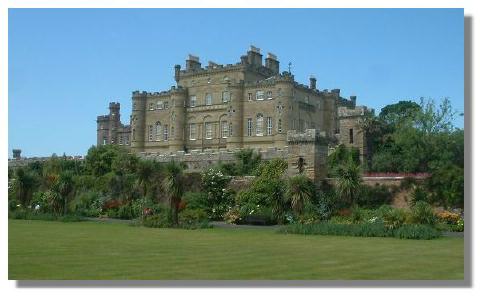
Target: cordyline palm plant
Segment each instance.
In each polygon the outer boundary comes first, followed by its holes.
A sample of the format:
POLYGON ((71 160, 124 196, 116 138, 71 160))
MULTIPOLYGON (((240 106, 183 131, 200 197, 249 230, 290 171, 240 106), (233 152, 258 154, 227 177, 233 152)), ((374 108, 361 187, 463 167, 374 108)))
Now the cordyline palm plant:
POLYGON ((166 165, 165 170, 165 177, 163 181, 163 187, 169 197, 171 214, 172 214, 172 221, 174 225, 178 225, 178 215, 179 205, 183 196, 184 184, 183 167, 179 164, 172 161, 166 165))
POLYGON ((302 214, 305 204, 310 203, 314 195, 314 185, 312 181, 304 175, 302 173, 301 175, 297 175, 289 179, 288 194, 290 200, 291 206, 294 212, 297 216, 302 214))
POLYGON ((64 202, 64 215, 68 214, 67 213, 68 205, 68 201, 69 197, 74 190, 73 172, 71 171, 65 171, 60 174, 56 188, 59 194, 63 200, 64 202))
POLYGON ((355 203, 355 197, 358 193, 361 185, 360 166, 358 165, 350 158, 346 163, 339 166, 336 171, 337 183, 337 187, 338 193, 341 199, 345 202, 349 204, 355 203))
POLYGON ((148 160, 143 160, 138 163, 137 169, 138 179, 138 184, 142 189, 143 191, 143 195, 146 197, 147 196, 148 188, 150 185, 154 176, 155 170, 153 162, 152 162, 148 160))
POLYGON ((33 174, 29 172, 24 170, 23 168, 19 168, 16 172, 16 176, 14 184, 16 191, 17 198, 23 206, 27 206, 31 199, 33 191, 36 186, 37 182, 33 174))

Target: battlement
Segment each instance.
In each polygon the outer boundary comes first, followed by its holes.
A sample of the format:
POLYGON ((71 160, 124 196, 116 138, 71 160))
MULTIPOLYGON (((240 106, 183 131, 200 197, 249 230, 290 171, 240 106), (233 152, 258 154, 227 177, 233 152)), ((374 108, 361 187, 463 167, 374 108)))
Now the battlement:
POLYGON ((369 108, 365 106, 357 106, 353 107, 345 106, 342 106, 338 107, 338 116, 341 117, 355 117, 364 116, 368 114, 374 113, 374 109, 369 108))
POLYGON ((108 121, 110 119, 109 115, 99 115, 101 116, 97 116, 97 122, 104 121, 108 121))
POLYGON ((290 146, 290 144, 301 143, 308 143, 306 142, 315 143, 328 143, 327 139, 326 134, 324 131, 320 131, 315 129, 308 129, 303 133, 299 133, 295 130, 291 130, 287 131, 287 142, 290 146))

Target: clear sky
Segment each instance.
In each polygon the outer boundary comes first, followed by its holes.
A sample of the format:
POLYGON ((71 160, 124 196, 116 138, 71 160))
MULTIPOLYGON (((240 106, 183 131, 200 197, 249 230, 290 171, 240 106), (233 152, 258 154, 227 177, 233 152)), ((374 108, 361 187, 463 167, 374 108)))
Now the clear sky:
MULTIPOLYGON (((292 63, 292 71, 297 81, 307 84, 309 75, 316 75, 318 89, 340 88, 342 96, 357 95, 357 102, 375 109, 377 114, 383 106, 405 99, 434 98, 450 97, 455 109, 462 113, 464 106, 464 35, 463 9, 419 9, 408 10, 362 9, 266 9, 262 10, 244 9, 178 9, 9 9, 9 157, 13 148, 21 148, 23 156, 48 156, 52 154, 84 155, 90 146, 96 144, 96 115, 108 114, 108 103, 115 100, 121 103, 122 122, 127 123, 131 110, 131 92, 135 90, 157 91, 164 90, 175 84, 173 68, 174 64, 184 65, 186 56, 191 53, 199 56, 204 65, 210 60, 223 64, 238 62, 241 55, 245 54, 251 44, 261 48, 263 53, 272 52, 279 56, 281 71, 287 70, 288 61, 292 63)), ((459 117, 454 124, 463 128, 463 118, 459 117)))

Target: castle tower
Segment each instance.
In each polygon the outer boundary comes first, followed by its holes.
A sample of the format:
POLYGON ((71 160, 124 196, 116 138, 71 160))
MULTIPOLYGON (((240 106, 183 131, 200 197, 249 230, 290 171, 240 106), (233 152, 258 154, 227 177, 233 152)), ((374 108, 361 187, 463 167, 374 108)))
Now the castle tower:
POLYGON ((116 102, 110 102, 109 105, 109 143, 107 144, 118 144, 118 130, 120 126, 120 103, 116 102))
POLYGON ((288 147, 288 167, 287 171, 290 176, 293 176, 299 174, 304 174, 318 185, 327 175, 327 165, 328 143, 324 133, 320 133, 318 130, 312 129, 308 129, 303 133, 297 133, 294 131, 288 131, 287 137, 288 147))
POLYGON ((171 104, 172 108, 170 115, 170 124, 171 128, 170 135, 171 135, 170 140, 169 151, 171 152, 184 151, 186 134, 186 125, 185 127, 186 117, 185 106, 187 97, 185 88, 177 87, 171 89, 171 104))
POLYGON ((145 92, 134 91, 132 94, 132 113, 131 126, 132 124, 131 133, 131 147, 134 152, 142 152, 144 148, 145 142, 145 125, 146 115, 147 93, 145 92))

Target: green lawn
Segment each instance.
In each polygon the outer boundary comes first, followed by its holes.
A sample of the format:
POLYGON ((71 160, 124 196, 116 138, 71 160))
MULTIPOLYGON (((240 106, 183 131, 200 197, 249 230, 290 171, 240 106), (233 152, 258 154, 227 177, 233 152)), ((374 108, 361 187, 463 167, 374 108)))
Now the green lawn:
POLYGON ((403 240, 392 238, 362 238, 354 237, 289 235, 277 234, 270 229, 212 229, 194 230, 154 229, 124 225, 92 222, 64 223, 60 222, 9 220, 9 279, 296 279, 463 279, 463 238, 443 238, 427 241, 403 240))

